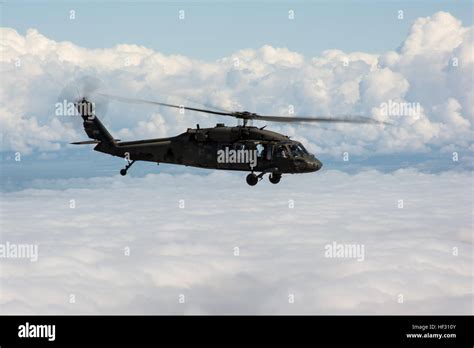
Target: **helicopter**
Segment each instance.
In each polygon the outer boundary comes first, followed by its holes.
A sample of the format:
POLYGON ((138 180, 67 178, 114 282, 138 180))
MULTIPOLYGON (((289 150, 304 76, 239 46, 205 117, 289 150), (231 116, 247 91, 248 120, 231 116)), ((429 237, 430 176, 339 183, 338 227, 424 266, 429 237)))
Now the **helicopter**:
POLYGON ((103 153, 124 158, 127 162, 126 166, 120 170, 120 175, 125 176, 132 165, 137 161, 142 161, 180 165, 200 168, 249 172, 246 178, 247 185, 254 186, 268 173, 271 184, 278 184, 283 174, 311 173, 320 170, 323 164, 299 142, 279 133, 250 125, 249 122, 255 120, 285 123, 303 122, 346 123, 385 123, 360 116, 335 118, 327 117, 308 117, 270 116, 244 111, 231 112, 197 108, 146 100, 114 96, 103 94, 103 96, 123 102, 144 103, 178 109, 230 117, 242 120, 241 124, 234 126, 226 126, 222 122, 211 128, 201 128, 198 123, 195 128, 189 128, 183 133, 173 137, 127 141, 122 141, 113 137, 95 114, 93 103, 84 97, 74 104, 83 121, 83 127, 90 140, 70 143, 76 145, 95 144, 94 150, 103 153))

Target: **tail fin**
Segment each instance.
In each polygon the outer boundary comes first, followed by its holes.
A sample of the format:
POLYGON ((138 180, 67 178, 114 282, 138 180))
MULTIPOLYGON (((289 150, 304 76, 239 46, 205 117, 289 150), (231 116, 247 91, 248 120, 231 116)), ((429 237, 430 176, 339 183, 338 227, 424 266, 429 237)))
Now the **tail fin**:
POLYGON ((83 119, 83 123, 84 129, 89 138, 104 144, 114 144, 115 140, 102 123, 95 115, 94 110, 94 105, 90 102, 84 98, 75 104, 76 108, 80 114, 83 119))

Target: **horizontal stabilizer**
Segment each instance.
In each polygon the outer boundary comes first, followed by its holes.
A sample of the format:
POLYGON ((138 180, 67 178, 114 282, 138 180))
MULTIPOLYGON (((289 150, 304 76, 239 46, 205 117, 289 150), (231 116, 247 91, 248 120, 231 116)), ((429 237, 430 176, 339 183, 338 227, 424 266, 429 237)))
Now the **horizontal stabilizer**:
POLYGON ((69 144, 80 145, 93 144, 97 144, 101 142, 97 140, 87 140, 89 141, 73 142, 69 144))

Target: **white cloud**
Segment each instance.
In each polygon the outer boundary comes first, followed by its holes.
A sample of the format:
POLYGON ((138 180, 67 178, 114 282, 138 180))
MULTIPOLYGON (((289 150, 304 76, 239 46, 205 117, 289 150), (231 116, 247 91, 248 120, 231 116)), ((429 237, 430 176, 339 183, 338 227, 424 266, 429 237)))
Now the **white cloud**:
POLYGON ((472 313, 472 194, 465 188, 473 186, 470 173, 425 174, 412 170, 399 170, 391 174, 367 171, 354 175, 324 170, 317 174, 285 176, 276 187, 266 180, 255 187, 247 187, 243 175, 216 171, 206 175, 149 175, 143 178, 119 177, 38 181, 31 189, 2 194, 2 242, 39 244, 39 261, 1 259, 0 308, 1 313, 214 313, 309 313, 313 314, 356 313, 472 313), (333 242, 365 245, 365 259, 361 262, 351 259, 332 259, 324 257, 325 245, 333 242), (186 304, 178 304, 179 294, 185 294, 186 304), (288 294, 295 294, 295 304, 288 304, 288 294), (131 247, 130 256, 123 255, 126 246, 131 247), (69 303, 71 293, 76 296, 76 304, 69 303), (69 209, 71 199, 75 199, 76 209, 69 209), (178 209, 179 200, 184 200, 185 209, 178 209), (234 247, 240 247, 240 256, 234 256, 234 247), (289 208, 289 199, 294 200, 294 209, 289 208), (403 305, 397 302, 401 293, 404 299, 403 305), (399 200, 403 200, 403 209, 398 208, 399 200), (455 247, 459 255, 452 255, 455 247))
POLYGON ((376 70, 369 73, 364 77, 361 84, 362 94, 362 99, 365 105, 369 105, 378 106, 382 103, 391 99, 396 100, 404 99, 405 95, 409 88, 409 84, 402 74, 394 72, 387 68, 376 70))
POLYGON ((451 52, 455 48, 463 42, 463 36, 469 29, 462 26, 461 21, 452 16, 450 13, 439 11, 431 17, 418 18, 414 23, 407 38, 401 48, 402 54, 408 58, 418 55, 423 55, 432 53, 435 48, 439 51, 451 52))
MULTIPOLYGON (((287 113, 289 104, 294 105, 296 114, 363 114, 379 119, 388 119, 380 114, 380 103, 389 101, 420 103, 423 111, 420 118, 401 117, 389 118, 393 125, 389 127, 337 125, 330 130, 275 124, 270 126, 274 129, 307 140, 309 147, 332 156, 340 156, 341 150, 360 154, 383 153, 412 153, 434 151, 450 146, 458 150, 468 149, 472 142, 472 121, 474 117, 472 38, 473 28, 462 26, 461 22, 449 13, 439 12, 430 17, 416 19, 399 50, 378 55, 361 52, 345 52, 335 49, 327 50, 317 57, 305 57, 288 49, 266 45, 257 50, 243 49, 214 62, 205 62, 178 55, 165 55, 142 46, 124 44, 102 49, 87 49, 68 42, 55 42, 32 28, 24 36, 10 28, 1 28, 2 57, 1 62, 3 73, 0 97, 3 102, 0 108, 0 124, 3 134, 2 150, 28 152, 35 150, 50 151, 62 148, 61 143, 82 139, 84 134, 74 136, 53 123, 54 104, 63 87, 82 75, 94 75, 103 80, 109 91, 121 95, 176 102, 187 104, 190 99, 232 110, 243 109, 264 114, 287 113)), ((173 110, 142 108, 135 105, 112 104, 109 108, 106 121, 117 136, 144 137, 170 136, 182 132, 188 127, 200 122, 202 126, 210 126, 223 119, 191 113, 182 118, 173 110)))

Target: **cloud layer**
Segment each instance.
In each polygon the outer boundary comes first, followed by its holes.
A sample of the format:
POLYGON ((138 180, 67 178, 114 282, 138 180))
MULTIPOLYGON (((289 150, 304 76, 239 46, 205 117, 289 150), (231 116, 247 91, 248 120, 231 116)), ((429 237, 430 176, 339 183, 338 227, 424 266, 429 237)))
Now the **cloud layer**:
POLYGON ((265 180, 252 189, 245 184, 243 175, 215 171, 208 176, 151 174, 143 178, 119 177, 38 181, 35 188, 4 194, 2 202, 2 242, 38 244, 39 257, 37 262, 15 259, 2 259, 0 311, 6 313, 144 313, 160 314, 181 313, 229 314, 234 313, 305 313, 310 314, 371 313, 472 313, 472 197, 466 188, 472 186, 472 176, 460 173, 423 174, 413 170, 400 170, 390 174, 368 171, 353 175, 335 171, 323 171, 315 175, 285 176, 277 187, 265 180), (362 262, 349 258, 325 258, 325 245, 333 243, 364 245, 365 256, 362 262), (184 303, 179 303, 180 295, 184 295, 184 303), (75 296, 75 303, 70 303, 71 295, 75 296), (76 208, 69 208, 73 199, 76 208), (124 255, 129 246, 130 256, 124 255), (234 255, 237 246, 240 256, 234 255))
MULTIPOLYGON (((288 115, 292 105, 296 115, 361 114, 392 122, 392 126, 358 126, 340 125, 328 129, 313 127, 295 127, 276 124, 271 127, 302 140, 311 151, 339 158, 344 151, 359 155, 395 153, 412 153, 472 151, 473 93, 473 27, 465 27, 449 13, 439 12, 430 17, 420 18, 414 22, 408 35, 397 50, 378 55, 359 52, 345 52, 335 49, 328 50, 316 57, 306 57, 282 47, 264 46, 257 50, 243 49, 214 62, 205 62, 182 56, 161 54, 143 46, 124 44, 102 49, 87 49, 70 42, 55 42, 32 28, 24 36, 10 28, 1 28, 1 62, 3 73, 0 97, 3 101, 0 111, 0 123, 3 133, 2 150, 23 152, 60 150, 68 142, 84 137, 68 130, 54 116, 54 106, 63 87, 85 75, 92 75, 101 79, 108 91, 117 94, 187 104, 197 101, 232 110, 248 110, 263 113, 288 115), (420 117, 384 116, 380 105, 391 100, 397 103, 420 103, 420 117)), ((172 110, 155 109, 114 103, 110 105, 106 120, 116 136, 123 139, 168 136, 183 132, 188 127, 197 123, 208 126, 223 119, 191 113, 183 116, 172 110)))

